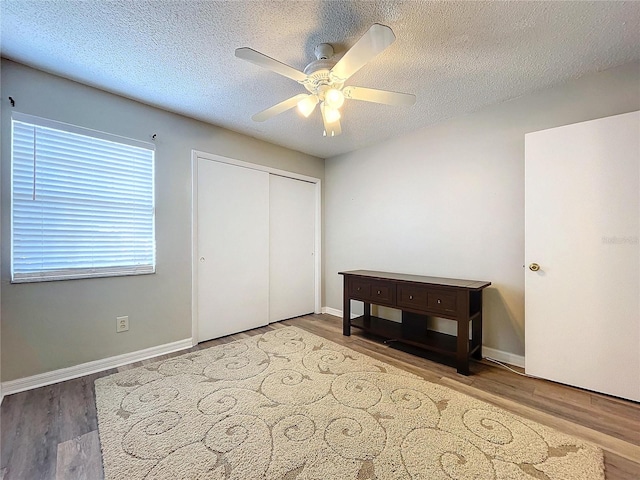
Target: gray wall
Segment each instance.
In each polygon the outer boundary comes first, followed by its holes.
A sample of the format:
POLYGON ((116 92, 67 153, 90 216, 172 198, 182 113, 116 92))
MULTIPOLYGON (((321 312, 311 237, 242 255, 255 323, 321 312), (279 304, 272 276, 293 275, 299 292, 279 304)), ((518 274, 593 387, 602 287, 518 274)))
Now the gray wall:
POLYGON ((7 381, 184 339, 191 338, 191 148, 324 179, 323 160, 145 105, 2 59, 1 79, 2 91, 2 146, 1 241, 2 380, 7 381), (10 122, 12 110, 7 101, 8 96, 15 98, 17 111, 150 142, 151 134, 156 134, 156 210, 157 273, 153 275, 21 284, 10 285, 10 122), (115 317, 128 314, 130 321, 130 331, 115 334, 115 317))
MULTIPOLYGON (((342 310, 342 279, 336 272, 352 269, 368 269, 492 281, 492 287, 486 291, 484 344, 490 347, 517 355, 524 355, 524 133, 531 132, 640 109, 640 66, 636 63, 585 76, 579 79, 413 132, 372 147, 329 159, 325 163, 325 286, 327 306, 342 310)), ((398 312, 385 311, 380 314, 392 319, 398 312)), ((447 324, 441 321, 439 327, 445 329, 447 324)))
MULTIPOLYGON (((191 196, 190 152, 192 148, 324 179, 324 161, 148 106, 4 60, 1 67, 2 102, 1 199, 1 335, 2 381, 6 381, 184 339, 191 336, 190 208, 191 196), (143 140, 156 132, 157 268, 156 275, 11 285, 9 281, 10 115, 7 96, 15 98, 17 111, 143 140), (115 316, 130 315, 130 332, 115 334, 115 316)), ((376 146, 327 160, 324 186, 324 259, 326 305, 341 310, 342 286, 339 270, 360 268, 489 280, 494 283, 486 296, 485 345, 522 356, 524 324, 524 133, 640 109, 640 65, 633 64, 602 72, 420 130, 376 146)))

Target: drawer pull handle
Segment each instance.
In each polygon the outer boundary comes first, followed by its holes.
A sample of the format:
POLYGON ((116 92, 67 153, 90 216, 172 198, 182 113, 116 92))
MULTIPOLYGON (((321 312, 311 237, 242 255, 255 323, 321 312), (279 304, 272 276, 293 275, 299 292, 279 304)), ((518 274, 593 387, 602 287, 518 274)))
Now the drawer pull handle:
POLYGON ((413 295, 410 295, 409 298, 411 301, 413 299, 413 295))
POLYGON ((439 304, 441 304, 441 299, 438 299, 437 302, 439 304))
POLYGON ((361 289, 361 287, 357 287, 357 291, 360 291, 361 289))
POLYGON ((381 293, 380 289, 379 291, 378 289, 377 294, 380 295, 381 293))

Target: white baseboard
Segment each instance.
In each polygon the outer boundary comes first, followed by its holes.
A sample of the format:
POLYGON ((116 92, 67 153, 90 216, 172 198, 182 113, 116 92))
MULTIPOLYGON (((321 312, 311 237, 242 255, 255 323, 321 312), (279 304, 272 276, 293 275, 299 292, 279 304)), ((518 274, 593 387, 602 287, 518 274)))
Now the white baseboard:
MULTIPOLYGON (((526 357, 488 347, 482 345, 482 353, 483 357, 489 357, 507 364, 524 368, 525 364, 525 358, 526 357)), ((343 312, 340 310, 330 307, 322 307, 322 313, 328 314, 342 318, 343 312)), ((356 316, 352 314, 352 319, 356 316)))
POLYGON ((335 309, 331 307, 322 307, 322 310, 321 310, 323 314, 327 314, 339 317, 342 317, 342 311, 335 309))
MULTIPOLYGON (((331 307, 322 307, 322 312, 323 314, 327 314, 341 318, 343 317, 343 313, 341 310, 335 309, 331 307)), ((352 311, 351 315, 351 319, 356 318, 362 315, 363 314, 353 313, 352 311)))
POLYGON ((192 347, 192 338, 186 339, 133 352, 106 358, 48 372, 1 383, 2 397, 12 394, 60 382, 118 367, 128 364, 181 350, 187 349, 192 347))
POLYGON ((482 354, 483 358, 489 357, 491 358, 507 364, 523 368, 525 367, 525 357, 523 356, 487 347, 483 345, 482 350, 482 354))

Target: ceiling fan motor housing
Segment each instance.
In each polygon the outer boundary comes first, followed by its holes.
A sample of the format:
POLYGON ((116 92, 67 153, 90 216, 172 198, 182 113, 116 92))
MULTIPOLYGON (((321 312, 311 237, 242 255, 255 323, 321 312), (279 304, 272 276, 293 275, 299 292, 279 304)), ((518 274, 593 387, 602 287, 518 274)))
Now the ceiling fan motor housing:
POLYGON ((342 88, 343 83, 338 83, 330 76, 330 72, 337 62, 333 59, 334 51, 333 47, 329 44, 324 43, 316 46, 314 52, 317 58, 306 66, 303 71, 308 76, 306 80, 301 82, 310 93, 322 96, 325 91, 330 88, 342 88))

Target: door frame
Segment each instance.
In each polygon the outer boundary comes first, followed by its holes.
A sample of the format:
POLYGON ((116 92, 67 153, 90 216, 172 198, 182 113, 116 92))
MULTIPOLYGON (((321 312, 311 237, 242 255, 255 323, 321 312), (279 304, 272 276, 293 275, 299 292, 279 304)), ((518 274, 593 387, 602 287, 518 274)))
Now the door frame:
POLYGON ((321 260, 322 216, 321 179, 279 169, 196 150, 192 150, 191 156, 192 170, 192 186, 191 230, 192 250, 191 248, 192 267, 192 345, 196 345, 198 341, 198 254, 198 227, 197 223, 198 213, 198 159, 213 161, 261 171, 280 176, 286 177, 311 183, 315 185, 315 215, 314 268, 315 272, 314 279, 314 293, 315 299, 314 313, 319 314, 321 309, 322 264, 321 260))

